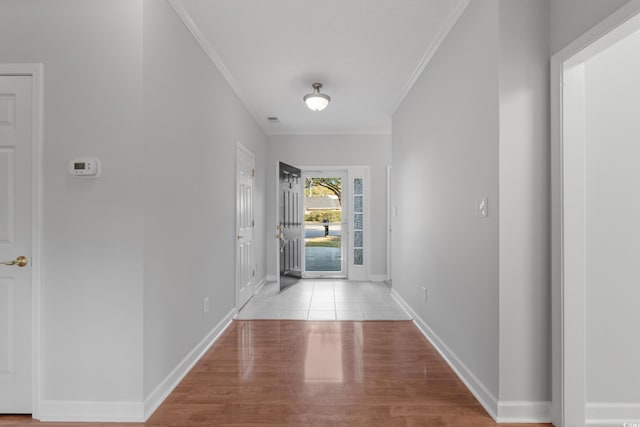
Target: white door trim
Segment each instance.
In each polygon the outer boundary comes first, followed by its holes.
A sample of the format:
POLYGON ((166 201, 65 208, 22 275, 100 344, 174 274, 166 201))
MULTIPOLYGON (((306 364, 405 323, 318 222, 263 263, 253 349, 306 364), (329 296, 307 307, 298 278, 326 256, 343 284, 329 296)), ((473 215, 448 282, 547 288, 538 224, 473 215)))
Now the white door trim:
POLYGON ((387 219, 386 223, 387 227, 386 233, 387 239, 387 263, 386 280, 392 281, 392 211, 392 165, 387 165, 386 187, 387 191, 386 198, 386 211, 387 219))
POLYGON ((43 141, 43 113, 44 91, 44 69, 42 64, 25 63, 23 64, 0 64, 0 75, 16 75, 31 76, 32 86, 32 153, 32 257, 31 261, 32 275, 32 375, 33 381, 32 417, 39 420, 41 396, 41 350, 40 346, 41 340, 41 244, 42 222, 42 163, 43 141))
POLYGON ((371 205, 372 192, 370 187, 371 175, 371 167, 368 165, 361 166, 339 165, 329 166, 319 165, 313 166, 301 165, 297 167, 304 172, 314 172, 347 171, 346 178, 349 182, 343 187, 343 204, 346 208, 342 212, 347 215, 347 230, 346 235, 342 238, 347 238, 345 259, 346 265, 346 274, 348 280, 370 280, 371 256, 372 252, 371 237, 371 205), (364 246, 365 260, 363 266, 353 266, 352 251, 353 208, 352 198, 353 198, 351 181, 356 177, 360 177, 364 179, 364 222, 365 226, 364 235, 364 246))
POLYGON ((569 125, 582 121, 580 110, 585 106, 581 102, 584 92, 580 87, 582 65, 586 60, 632 32, 634 26, 637 30, 640 20, 640 0, 632 0, 551 58, 551 99, 552 245, 552 421, 557 427, 583 426, 586 420, 585 367, 584 345, 585 341, 584 234, 584 178, 579 178, 584 173, 584 133, 569 125))

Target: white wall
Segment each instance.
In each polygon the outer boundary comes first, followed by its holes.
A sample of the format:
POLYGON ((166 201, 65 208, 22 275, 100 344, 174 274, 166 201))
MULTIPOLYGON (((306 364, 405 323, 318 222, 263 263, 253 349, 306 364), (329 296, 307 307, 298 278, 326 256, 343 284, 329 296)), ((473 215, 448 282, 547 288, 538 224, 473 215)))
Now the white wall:
POLYGON ((386 244, 387 240, 386 227, 387 222, 386 205, 386 168, 391 162, 391 137, 387 135, 370 135, 286 136, 270 136, 268 142, 266 193, 267 197, 267 254, 269 276, 278 274, 276 267, 276 248, 271 238, 271 230, 275 231, 277 223, 275 212, 276 185, 275 180, 276 172, 275 168, 278 161, 300 166, 371 166, 371 245, 372 257, 370 274, 386 277, 386 244))
POLYGON ((550 289, 549 144, 549 98, 548 1, 512 0, 500 0, 500 94, 499 193, 500 227, 500 402, 544 402, 550 400, 550 289))
POLYGON ((54 2, 33 0, 3 0, 0 14, 0 62, 35 62, 44 64, 45 82, 43 178, 44 184, 42 269, 43 311, 42 373, 43 399, 55 401, 133 401, 142 399, 142 292, 143 228, 142 169, 143 151, 141 121, 142 101, 141 75, 142 67, 142 1, 59 0, 54 2), (98 180, 83 180, 67 176, 67 161, 78 156, 94 156, 101 159, 103 172, 98 180))
POLYGON ((614 12, 631 0, 551 0, 550 5, 550 50, 552 54, 556 53, 614 12))
POLYGON ((637 306, 640 299, 640 274, 637 256, 640 251, 640 230, 637 225, 640 214, 640 202, 637 197, 640 174, 638 163, 640 156, 640 131, 637 114, 640 95, 640 30, 587 61, 585 65, 586 145, 586 283, 586 383, 588 403, 634 403, 640 406, 640 370, 637 365, 640 352, 640 311, 637 306))
POLYGON ((397 292, 445 343, 496 400, 499 392, 498 217, 498 116, 499 4, 497 0, 472 1, 393 117, 393 182, 392 198, 398 214, 393 219, 393 285, 397 292), (488 197, 489 218, 482 219, 475 216, 474 201, 483 197, 488 197), (428 289, 428 303, 423 303, 422 286, 428 289))
POLYGON ((259 261, 256 273, 256 281, 266 276, 264 228, 264 202, 266 137, 240 102, 169 4, 164 1, 144 0, 144 98, 145 170, 144 195, 145 209, 144 330, 144 391, 147 396, 207 333, 213 329, 235 306, 235 149, 237 140, 256 154, 257 175, 255 186, 255 259, 259 261), (210 314, 203 316, 203 299, 208 296, 210 300, 210 314))

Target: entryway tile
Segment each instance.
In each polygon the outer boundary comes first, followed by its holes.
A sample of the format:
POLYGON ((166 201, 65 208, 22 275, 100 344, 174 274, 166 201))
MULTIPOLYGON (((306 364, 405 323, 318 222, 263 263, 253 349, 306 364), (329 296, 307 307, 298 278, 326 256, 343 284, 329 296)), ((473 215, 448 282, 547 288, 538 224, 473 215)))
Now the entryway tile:
POLYGON ((336 314, 335 310, 310 310, 309 313, 307 320, 336 320, 336 314))
POLYGON ((365 320, 364 313, 358 310, 336 310, 336 314, 337 320, 348 321, 360 321, 365 320))
POLYGON ((285 320, 306 320, 308 316, 308 310, 284 310, 280 312, 280 314, 279 318, 285 320))
POLYGON ((410 320, 411 318, 393 298, 387 285, 381 282, 352 282, 340 280, 312 280, 306 279, 301 281, 282 292, 278 290, 274 283, 268 283, 251 299, 239 313, 236 318, 246 320, 256 319, 327 320, 410 320))

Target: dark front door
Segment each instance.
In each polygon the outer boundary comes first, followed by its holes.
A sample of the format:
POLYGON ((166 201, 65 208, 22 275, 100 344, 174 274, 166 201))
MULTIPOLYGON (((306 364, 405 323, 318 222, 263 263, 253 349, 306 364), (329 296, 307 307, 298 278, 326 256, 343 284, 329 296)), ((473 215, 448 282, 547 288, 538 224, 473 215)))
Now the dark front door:
POLYGON ((279 246, 278 250, 280 271, 279 279, 280 291, 297 282, 301 277, 302 272, 301 261, 302 248, 301 243, 301 235, 302 217, 301 208, 302 186, 301 171, 297 168, 280 162, 279 167, 279 223, 278 228, 279 246))

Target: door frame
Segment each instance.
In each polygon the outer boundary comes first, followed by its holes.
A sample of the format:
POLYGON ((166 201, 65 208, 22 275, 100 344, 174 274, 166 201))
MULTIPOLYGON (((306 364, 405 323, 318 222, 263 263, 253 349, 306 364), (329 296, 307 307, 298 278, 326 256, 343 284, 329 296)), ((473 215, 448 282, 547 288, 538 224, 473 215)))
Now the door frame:
POLYGON ((585 282, 584 187, 584 137, 584 93, 583 66, 585 61, 635 30, 640 29, 640 0, 632 0, 551 58, 551 152, 552 248, 552 400, 551 415, 552 421, 557 427, 582 425, 586 422, 585 345, 585 282))
MULTIPOLYGON (((342 255, 341 268, 341 272, 329 272, 335 274, 306 274, 306 246, 303 246, 302 263, 302 272, 303 278, 337 278, 344 279, 348 278, 349 272, 349 254, 350 242, 348 238, 350 232, 348 221, 350 209, 349 197, 351 193, 348 183, 349 177, 349 169, 338 167, 300 167, 304 191, 304 180, 309 177, 340 177, 342 180, 342 201, 341 212, 342 216, 341 245, 342 255)), ((300 201, 300 212, 304 212, 304 196, 300 201)), ((301 233, 301 241, 305 242, 304 229, 304 224, 301 233)), ((323 273, 321 272, 312 272, 315 273, 323 273)))
POLYGON ((387 263, 386 280, 392 283, 392 213, 392 166, 387 164, 386 173, 386 190, 387 188, 386 197, 386 211, 387 219, 386 223, 387 229, 386 228, 387 246, 387 263))
MULTIPOLYGON (((235 236, 237 234, 239 226, 238 221, 238 185, 239 181, 238 158, 238 151, 241 151, 248 155, 252 160, 252 167, 253 171, 251 197, 252 222, 253 220, 252 231, 251 260, 251 267, 254 274, 252 276, 252 294, 255 293, 256 288, 255 277, 256 269, 254 255, 253 242, 255 238, 255 216, 254 211, 255 169, 255 155, 246 147, 236 140, 236 147, 234 159, 235 163, 234 167, 235 173, 235 190, 236 198, 235 225, 234 236, 235 236)), ((238 272, 239 266, 238 253, 237 248, 238 240, 234 237, 235 247, 234 249, 235 257, 235 303, 236 311, 238 311, 242 308, 239 304, 238 272)))
MULTIPOLYGON (((372 222, 371 205, 372 194, 371 187, 371 166, 367 165, 361 166, 337 165, 328 166, 324 165, 308 166, 310 165, 296 165, 302 172, 327 171, 347 171, 346 178, 349 181, 346 186, 346 192, 343 198, 347 206, 347 232, 349 240, 347 242, 345 260, 347 262, 345 274, 348 280, 362 281, 363 280, 370 280, 371 258, 372 253, 371 234, 372 222), (365 260, 363 265, 354 266, 352 263, 351 251, 352 247, 351 238, 351 231, 353 227, 353 205, 350 200, 353 196, 350 183, 356 178, 363 178, 364 204, 364 215, 363 220, 365 225, 364 236, 364 252, 365 260)), ((277 184, 276 185, 275 200, 278 201, 277 184)), ((279 174, 276 165, 276 182, 279 178, 279 174)), ((278 214, 278 206, 276 206, 276 219, 278 214)), ((278 261, 278 257, 276 253, 276 265, 278 261)))
POLYGON ((42 207, 43 186, 42 181, 43 126, 44 88, 44 69, 43 64, 35 63, 9 63, 0 65, 0 75, 19 76, 30 76, 32 89, 32 222, 32 255, 31 259, 32 279, 32 411, 33 419, 39 419, 41 395, 41 311, 42 307, 41 288, 42 277, 41 273, 42 207))

